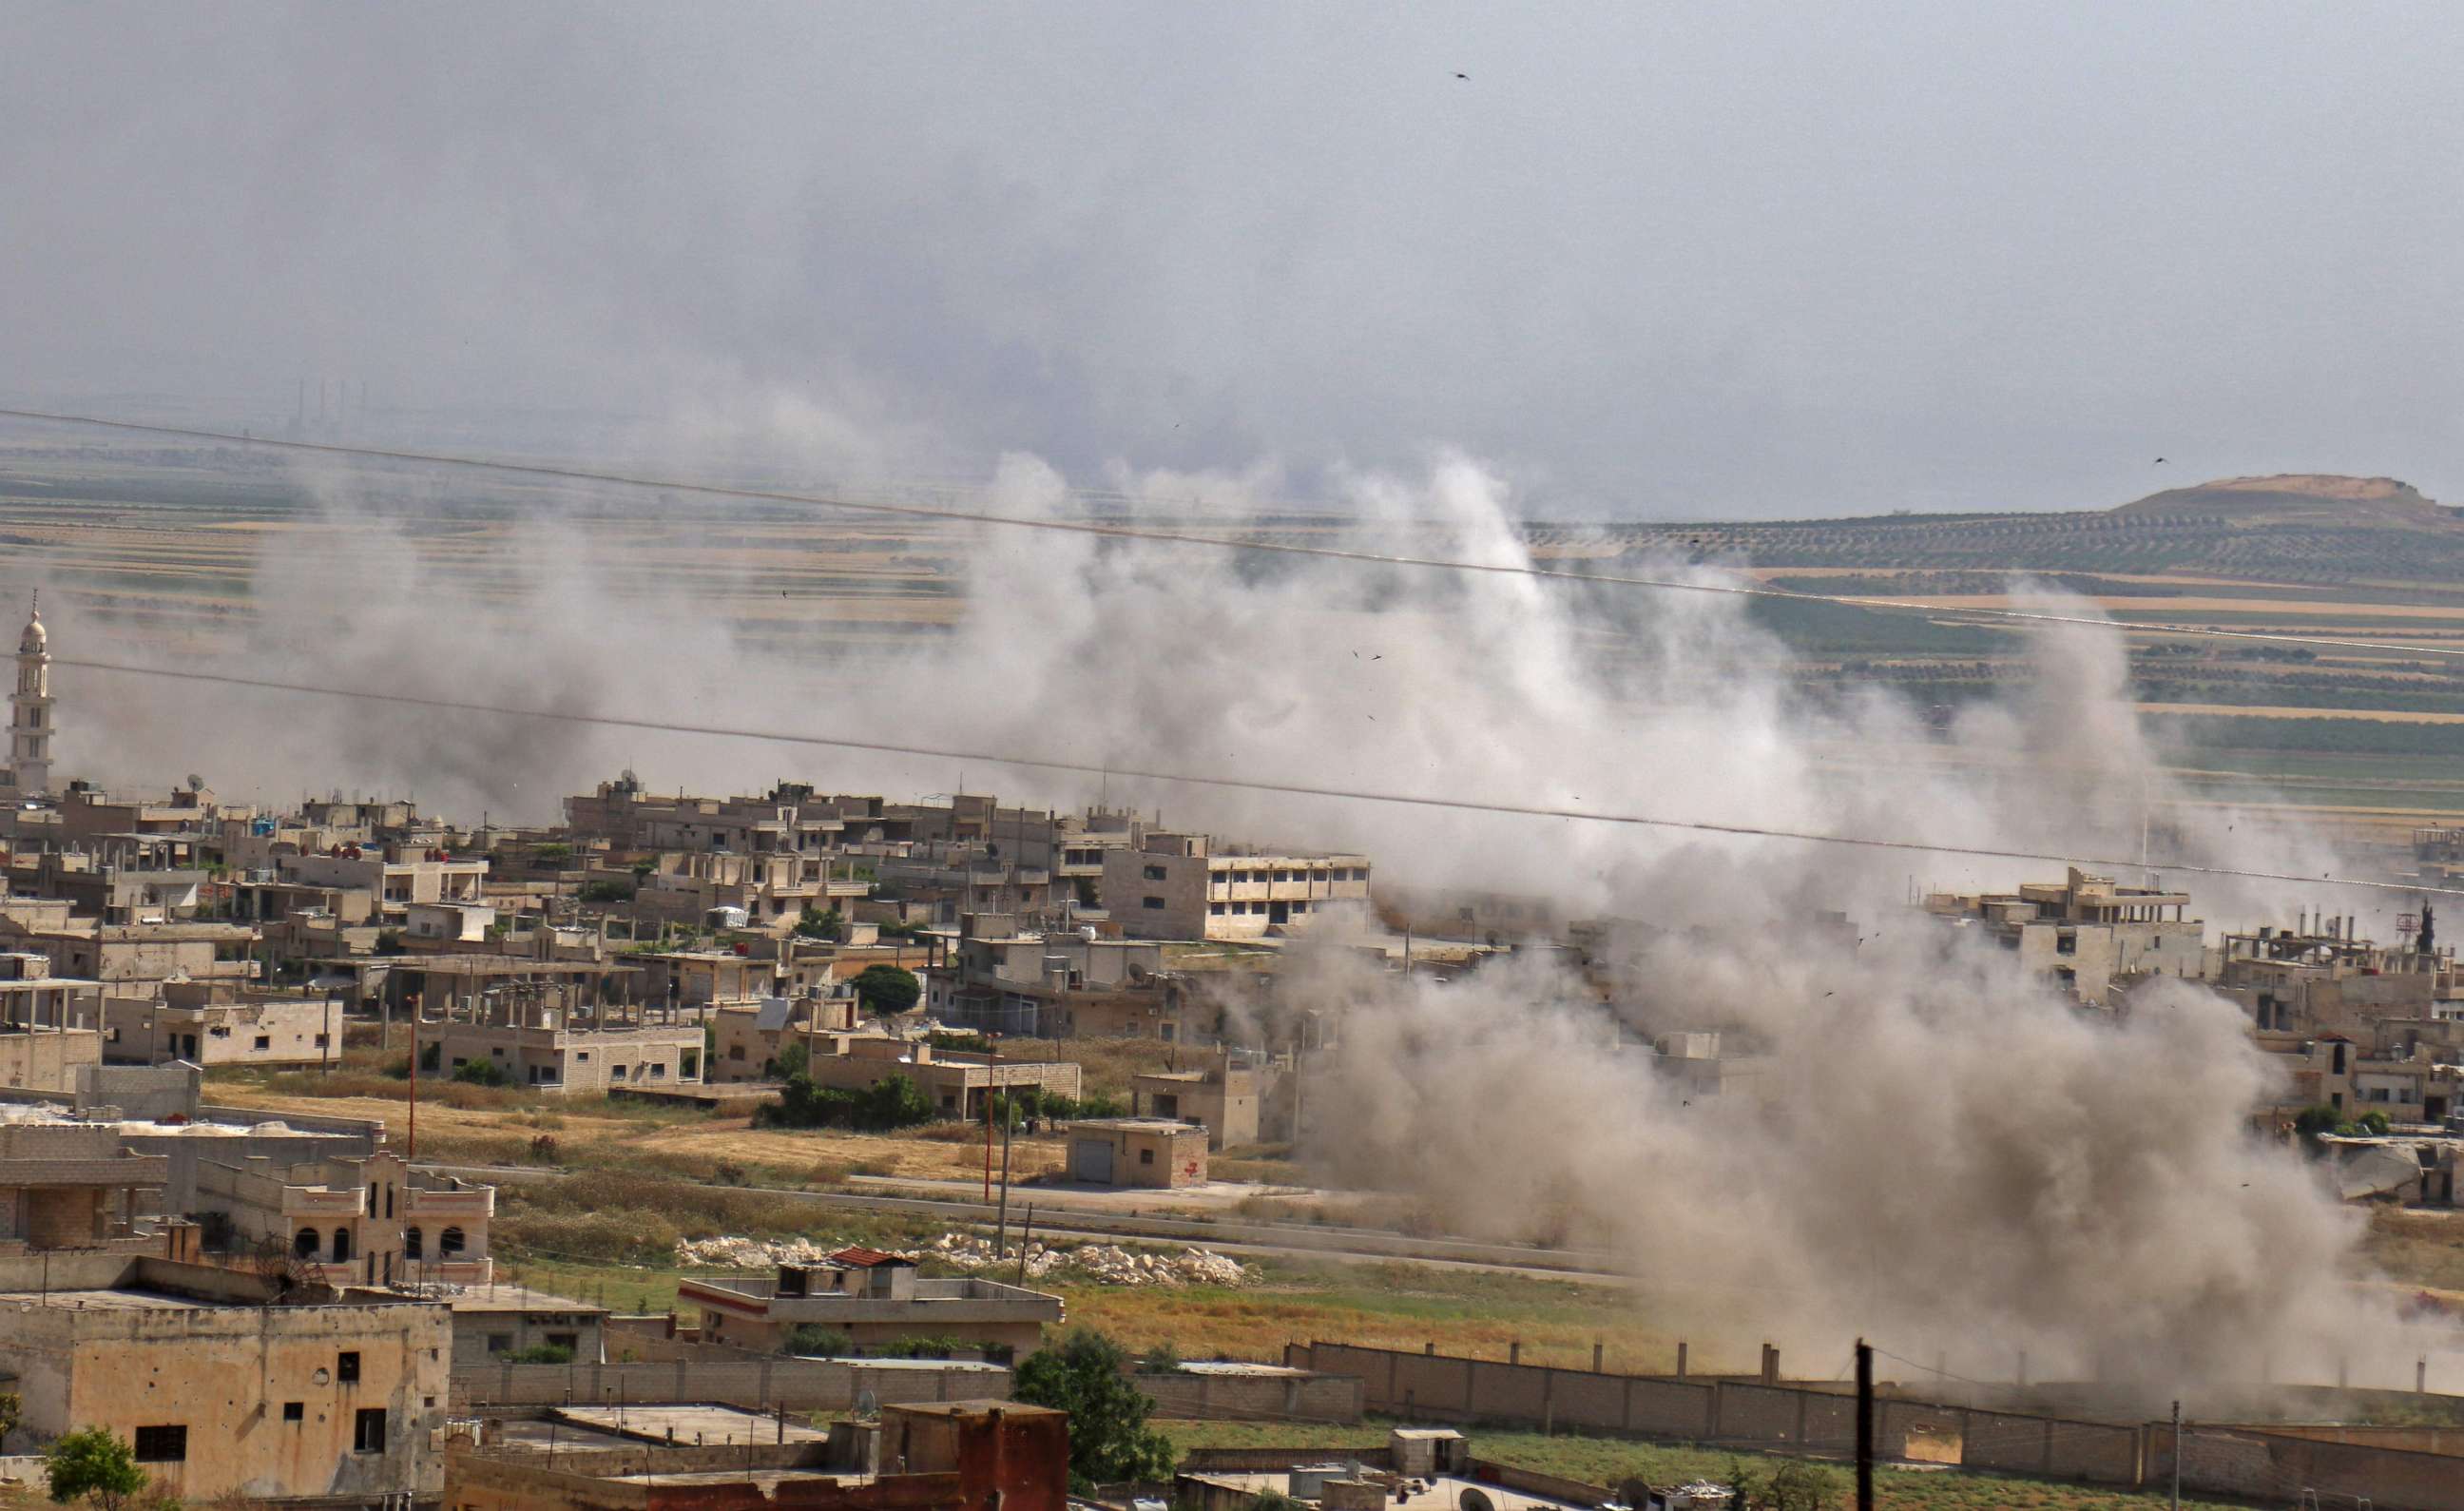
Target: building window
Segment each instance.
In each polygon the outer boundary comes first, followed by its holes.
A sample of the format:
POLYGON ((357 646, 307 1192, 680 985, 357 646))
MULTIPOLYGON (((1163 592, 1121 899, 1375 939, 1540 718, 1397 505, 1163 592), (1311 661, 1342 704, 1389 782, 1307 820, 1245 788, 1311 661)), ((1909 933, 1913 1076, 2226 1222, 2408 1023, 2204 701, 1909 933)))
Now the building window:
POLYGON ((334 1261, 338 1263, 348 1261, 352 1256, 352 1238, 350 1231, 344 1228, 338 1228, 333 1233, 331 1253, 334 1261))
POLYGON ((321 1049, 328 1047, 329 1039, 327 1034, 319 1033, 315 1036, 315 1047, 321 1049))
POLYGON ((354 1431, 354 1452, 362 1454, 384 1454, 386 1446, 387 1414, 385 1409, 363 1409, 356 1411, 354 1431))
POLYGON ((514 1344, 514 1336, 508 1333, 488 1334, 487 1347, 490 1354, 499 1354, 511 1351, 514 1344))
POLYGON ((458 1227, 448 1226, 439 1235, 438 1247, 441 1257, 450 1257, 460 1255, 465 1251, 466 1239, 464 1232, 458 1227))
POLYGON ((304 1423, 304 1402, 288 1402, 283 1407, 282 1420, 288 1423, 304 1423))
POLYGON ((186 1458, 186 1425, 138 1426, 134 1435, 134 1457, 141 1462, 184 1462, 186 1458))
POLYGON ((1166 869, 1159 865, 1148 865, 1143 868, 1143 878, 1148 880, 1155 881, 1160 881, 1166 879, 1166 869))
POLYGON ((256 1051, 266 1051, 271 1049, 271 1036, 266 1034, 253 1035, 253 1048, 256 1051))
POLYGON ((424 1236, 423 1230, 416 1226, 404 1229, 404 1253, 407 1258, 417 1259, 424 1257, 424 1236))
POLYGON ((1227 904, 1221 901, 1216 901, 1210 904, 1210 916, 1225 916, 1227 904))
POLYGON ((1154 1162, 1154 1150, 1150 1148, 1142 1148, 1139 1152, 1139 1162, 1141 1166, 1152 1166, 1154 1162))
POLYGON ((355 1351, 338 1353, 335 1374, 338 1383, 357 1383, 361 1377, 361 1354, 355 1351))
POLYGON ((1142 899, 1142 907, 1151 910, 1163 910, 1167 904, 1165 899, 1157 896, 1147 896, 1142 899))
POLYGON ((316 1229, 304 1228, 296 1233, 294 1248, 295 1255, 300 1258, 311 1258, 318 1253, 321 1237, 316 1229))
POLYGON ((610 1066, 609 1075, 611 1079, 617 1081, 625 1081, 627 1077, 628 1067, 621 1064, 610 1066))

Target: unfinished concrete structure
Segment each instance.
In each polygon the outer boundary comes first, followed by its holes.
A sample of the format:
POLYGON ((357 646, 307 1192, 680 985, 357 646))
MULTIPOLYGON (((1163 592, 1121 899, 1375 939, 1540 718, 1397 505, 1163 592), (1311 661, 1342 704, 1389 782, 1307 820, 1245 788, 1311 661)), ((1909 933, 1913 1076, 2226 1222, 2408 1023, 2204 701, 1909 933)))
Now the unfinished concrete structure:
POLYGON ((66 1092, 75 1090, 78 1069, 99 1064, 102 1058, 102 988, 92 980, 54 976, 49 956, 38 952, 18 951, 0 955, 0 1086, 16 1089, 66 1092))
POLYGON ((399 962, 386 976, 385 993, 415 1019, 414 1045, 424 1069, 448 1077, 475 1064, 489 1065, 511 1083, 576 1094, 601 1094, 616 1086, 698 1084, 703 1078, 704 1035, 699 1022, 675 1009, 641 1003, 638 967, 599 962, 549 962, 503 956, 451 955, 399 962))
POLYGON ((58 1122, 0 1123, 0 1255, 46 1250, 118 1249, 161 1252, 161 1240, 144 1215, 158 1211, 161 1193, 169 1181, 169 1160, 131 1151, 112 1125, 58 1122))
POLYGON ((782 1264, 770 1279, 688 1278, 679 1282, 678 1300, 701 1307, 705 1341, 775 1352, 788 1345, 800 1327, 825 1339, 824 1346, 873 1347, 913 1337, 954 1338, 1023 1357, 1041 1346, 1044 1327, 1064 1321, 1062 1301, 1046 1294, 974 1278, 919 1279, 913 1262, 869 1249, 841 1249, 820 1264, 782 1264))
POLYGON ((2212 988, 2244 1006, 2257 1033, 2315 1036, 2332 1033, 2366 1037, 2379 1020, 2464 1017, 2464 975, 2458 974, 2452 945, 2422 953, 2410 940, 2389 947, 2359 937, 2351 919, 2304 917, 2300 927, 2225 935, 2213 973, 2212 988))
POLYGON ((134 1444, 140 1466, 163 1492, 198 1504, 222 1497, 383 1511, 441 1499, 444 1466, 430 1435, 443 1423, 448 1383, 449 1312, 442 1303, 384 1293, 342 1293, 224 1268, 104 1253, 0 1256, 0 1304, 11 1321, 0 1332, 0 1367, 17 1379, 26 1428, 37 1440, 99 1426, 134 1444))
POLYGON ((1077 1121, 1068 1125, 1067 1174, 1073 1180, 1102 1185, 1146 1189, 1172 1189, 1203 1184, 1207 1179, 1208 1129, 1174 1119, 1133 1117, 1077 1121))
POLYGON ((1950 928, 1978 928, 1995 944, 2013 953, 2022 971, 2041 978, 2086 1005, 2104 1006, 2113 988, 2138 975, 2198 979, 2205 973, 2204 927, 2186 916, 2189 895, 2129 886, 2072 867, 2061 883, 2024 883, 2015 894, 1929 895, 1923 903, 1925 912, 1950 928))
POLYGON ((1172 1039, 1178 1037, 1177 1005, 1164 977, 1165 950, 1159 941, 1090 939, 1080 933, 1018 933, 1002 928, 998 937, 978 937, 974 930, 991 922, 969 917, 946 965, 927 972, 925 1000, 929 1015, 953 1027, 992 1033, 1031 1037, 1143 1036, 1172 1039))

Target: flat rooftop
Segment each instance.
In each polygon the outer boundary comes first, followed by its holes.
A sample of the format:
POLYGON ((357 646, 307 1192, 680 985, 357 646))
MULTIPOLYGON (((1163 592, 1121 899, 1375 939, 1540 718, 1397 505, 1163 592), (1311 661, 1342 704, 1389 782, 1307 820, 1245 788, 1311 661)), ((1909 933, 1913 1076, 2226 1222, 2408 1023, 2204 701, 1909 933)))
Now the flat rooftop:
MULTIPOLYGON (((621 1440, 665 1440, 671 1434, 676 1445, 825 1441, 829 1433, 815 1429, 792 1414, 781 1424, 780 1418, 727 1406, 704 1403, 653 1404, 621 1406, 563 1406, 554 1413, 559 1419, 604 1433, 622 1434, 621 1440)), ((742 1469, 721 1473, 741 1478, 742 1469)))
POLYGON ((204 1300, 145 1289, 101 1289, 0 1292, 0 1309, 33 1308, 95 1311, 169 1311, 235 1308, 239 1303, 204 1300))
POLYGON ((464 1290, 451 1298, 451 1307, 456 1313, 582 1312, 605 1315, 608 1309, 596 1303, 510 1284, 493 1284, 464 1290))

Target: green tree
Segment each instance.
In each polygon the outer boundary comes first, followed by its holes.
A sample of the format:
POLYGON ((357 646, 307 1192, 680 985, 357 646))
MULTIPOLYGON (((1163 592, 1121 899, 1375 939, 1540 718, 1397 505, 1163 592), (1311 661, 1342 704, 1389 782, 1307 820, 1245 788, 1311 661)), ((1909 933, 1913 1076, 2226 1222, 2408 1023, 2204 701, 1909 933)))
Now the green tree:
POLYGON ((577 900, 582 902, 601 904, 632 900, 636 893, 635 885, 610 879, 595 879, 584 883, 578 889, 577 900))
POLYGON ((913 1008, 921 996, 921 985, 914 974, 897 967, 887 965, 873 965, 858 974, 853 983, 855 991, 866 1010, 876 1014, 894 1014, 906 1012, 913 1008))
POLYGON ((116 1511, 144 1488, 147 1477, 136 1462, 131 1446, 106 1428, 96 1427, 65 1434, 55 1441, 44 1456, 50 1499, 61 1505, 88 1498, 104 1511, 116 1511))
POLYGON ((1061 1344, 1040 1350, 1016 1367, 1012 1395, 1019 1401, 1064 1411, 1069 1415, 1070 1472, 1073 1487, 1084 1490, 1096 1484, 1169 1479, 1175 1461, 1169 1438, 1146 1426, 1153 1403, 1123 1374, 1130 1355, 1104 1334, 1083 1327, 1072 1330, 1061 1344))
POLYGON ((2294 1128, 2305 1147, 2314 1157, 2321 1152, 2321 1136, 2335 1132, 2343 1122, 2342 1113, 2324 1104, 2302 1109, 2295 1118, 2294 1128))
POLYGON ((844 931, 844 919, 836 907, 824 912, 806 904, 802 910, 794 931, 799 937, 834 942, 842 938, 844 931))
POLYGON ((0 1391, 0 1453, 5 1453, 6 1440, 9 1433, 16 1430, 22 1420, 22 1400, 18 1393, 0 1391))
POLYGON ((508 1078, 502 1069, 491 1060, 471 1060, 456 1068, 451 1078, 454 1081, 488 1087, 500 1087, 508 1083, 508 1078))

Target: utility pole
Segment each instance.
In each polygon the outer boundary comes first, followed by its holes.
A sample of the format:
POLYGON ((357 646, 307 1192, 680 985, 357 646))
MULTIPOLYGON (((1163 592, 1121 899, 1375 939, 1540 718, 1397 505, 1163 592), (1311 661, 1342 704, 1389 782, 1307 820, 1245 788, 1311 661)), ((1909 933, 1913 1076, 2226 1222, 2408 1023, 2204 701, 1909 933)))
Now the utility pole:
POLYGON ((1014 1112, 1010 1100, 1005 1094, 1002 1098, 1002 1125, 1001 1150, 1001 1189, 997 1219, 997 1258, 1006 1257, 1006 1213, 1010 1190, 1011 1144, 1014 1112))
POLYGON ((1857 1398, 1856 1422, 1856 1487, 1858 1511, 1872 1511, 1875 1505, 1873 1477, 1874 1414, 1873 1349, 1859 1337, 1855 1348, 1857 1398))
POLYGON ((2171 1413, 2172 1439, 2171 1447, 2170 1505, 2173 1511, 2179 1511, 2181 1489, 2181 1470, 2183 1451, 2181 1402, 2177 1399, 2172 1403, 2171 1413))

